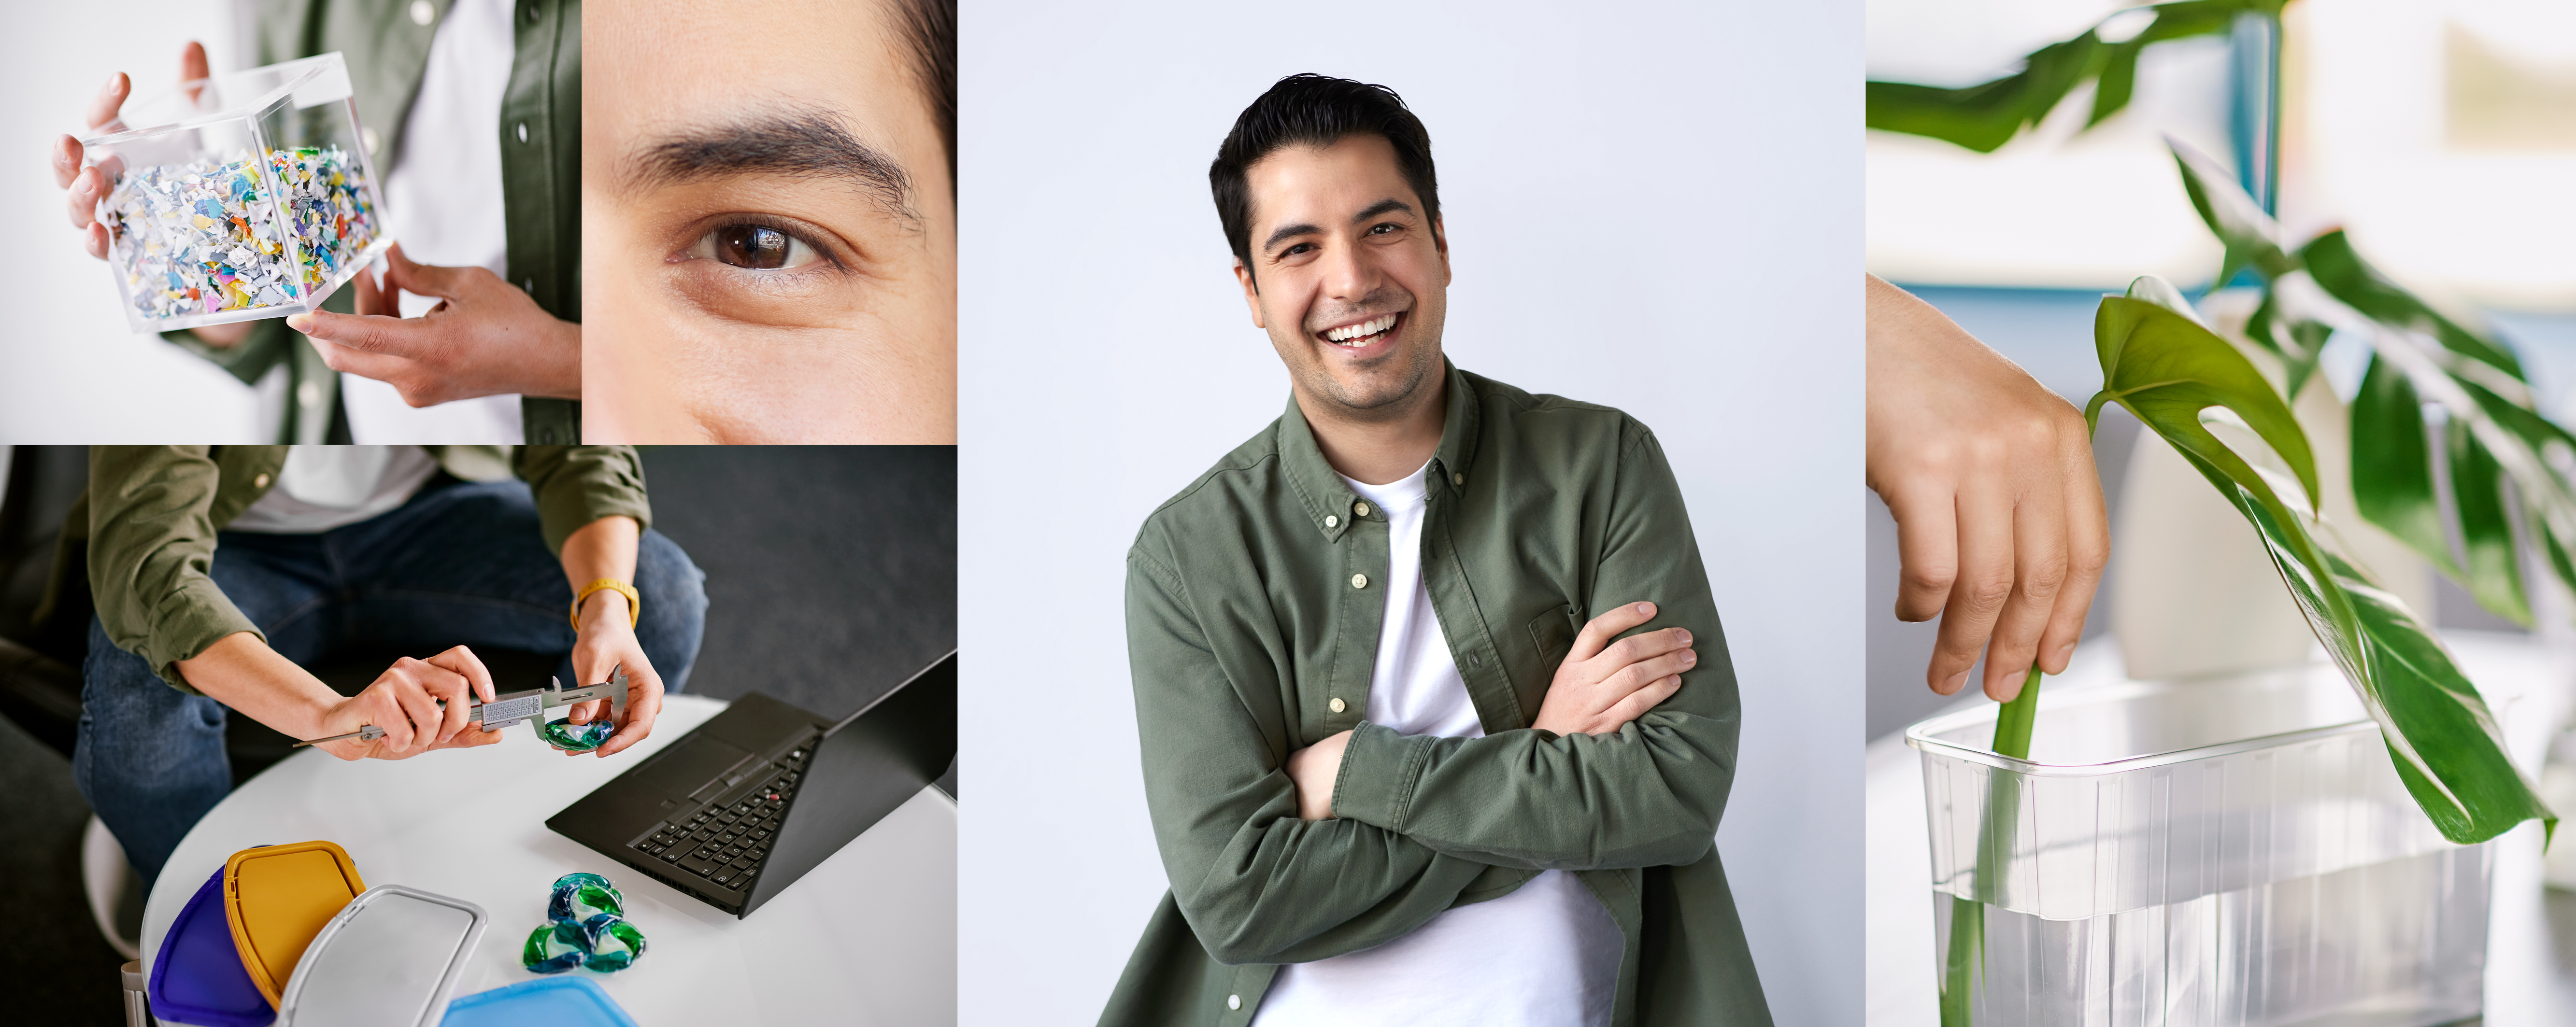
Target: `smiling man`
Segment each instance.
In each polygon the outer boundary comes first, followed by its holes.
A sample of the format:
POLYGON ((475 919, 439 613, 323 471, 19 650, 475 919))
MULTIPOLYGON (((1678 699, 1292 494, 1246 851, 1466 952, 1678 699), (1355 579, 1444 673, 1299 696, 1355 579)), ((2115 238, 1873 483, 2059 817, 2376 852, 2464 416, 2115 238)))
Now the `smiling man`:
POLYGON ((1770 1021, 1712 840, 1734 772, 1739 704, 1713 601, 1677 485, 1653 433, 1619 411, 1516 389, 1451 367, 1441 351, 1450 267, 1427 131, 1391 90, 1306 74, 1283 79, 1242 113, 1209 172, 1247 306, 1290 372, 1287 411, 1149 517, 1128 557, 1127 626, 1148 801, 1170 888, 1102 1016, 1102 1024, 1495 1024, 1499 1025, 1766 1024, 1770 1021))
POLYGON ((757 18, 725 5, 643 5, 591 23, 584 111, 585 340, 582 357, 585 437, 632 443, 954 443, 956 411, 955 0, 789 0, 761 5, 757 18))

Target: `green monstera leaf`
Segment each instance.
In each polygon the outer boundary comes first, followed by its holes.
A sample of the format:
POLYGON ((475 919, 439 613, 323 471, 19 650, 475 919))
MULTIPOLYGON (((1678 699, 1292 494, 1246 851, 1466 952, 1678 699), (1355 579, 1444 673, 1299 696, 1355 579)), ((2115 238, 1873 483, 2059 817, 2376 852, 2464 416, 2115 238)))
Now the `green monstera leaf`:
POLYGON ((2512 509, 2520 504, 2523 541, 2537 549, 2560 579, 2576 589, 2576 492, 2560 466, 2576 462, 2576 438, 2538 413, 2520 361, 2504 343, 2453 320, 2367 265, 2340 229, 2293 249, 2282 243, 2276 223, 2259 208, 2225 168, 2177 142, 2170 144, 2195 209, 2227 248, 2219 282, 2248 267, 2263 280, 2264 296, 2245 332, 2251 341, 2282 359, 2286 373, 2285 395, 2295 396, 2308 379, 2329 335, 2345 331, 2373 352, 2350 409, 2354 495, 2363 517, 2408 545, 2498 615, 2526 625, 2532 622, 2512 509), (2448 486, 2458 553, 2445 529, 2440 491, 2448 486), (2427 407, 2439 411, 2439 429, 2427 424, 2427 407))
POLYGON ((2022 71, 1976 85, 1953 89, 1873 79, 1865 85, 1867 127, 1941 139, 1981 153, 1995 151, 2026 127, 2036 125, 2086 81, 2097 83, 2087 128, 2123 110, 2133 95, 2139 55, 2148 47, 2168 40, 2226 34, 2240 15, 2253 14, 2276 19, 2287 0, 2181 0, 2146 7, 2154 16, 2139 32, 2115 42, 2104 40, 2101 23, 2068 40, 2046 46, 2026 56, 2022 71))
POLYGON ((2096 343, 2105 383, 2085 411, 2095 423, 2104 404, 2118 403, 2173 447, 2252 524, 2285 585, 2315 633, 2379 725, 2396 769, 2412 796, 2446 838, 2464 844, 2488 840, 2527 819, 2556 820, 2506 754, 2493 716, 2429 627, 2351 558, 2331 527, 2317 517, 2318 489, 2310 448, 2287 404, 2246 356, 2200 322, 2176 289, 2152 277, 2139 279, 2126 296, 2106 297, 2097 311, 2096 343), (2241 455, 2210 429, 2232 419, 2265 444, 2290 472, 2265 469, 2241 455))

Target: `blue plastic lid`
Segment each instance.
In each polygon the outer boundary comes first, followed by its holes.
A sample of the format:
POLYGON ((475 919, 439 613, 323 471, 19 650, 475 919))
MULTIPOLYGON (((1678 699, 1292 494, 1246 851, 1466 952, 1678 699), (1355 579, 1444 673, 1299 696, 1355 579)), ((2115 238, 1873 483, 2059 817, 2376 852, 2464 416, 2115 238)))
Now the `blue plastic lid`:
POLYGON ((455 999, 450 1004, 442 1027, 636 1027, 635 1023, 596 982, 576 975, 536 979, 455 999))
POLYGON ((232 937, 223 906, 223 869, 219 867, 188 901, 168 929, 152 966, 147 995, 155 1017, 212 1027, 264 1027, 275 1020, 275 1012, 251 980, 232 937))

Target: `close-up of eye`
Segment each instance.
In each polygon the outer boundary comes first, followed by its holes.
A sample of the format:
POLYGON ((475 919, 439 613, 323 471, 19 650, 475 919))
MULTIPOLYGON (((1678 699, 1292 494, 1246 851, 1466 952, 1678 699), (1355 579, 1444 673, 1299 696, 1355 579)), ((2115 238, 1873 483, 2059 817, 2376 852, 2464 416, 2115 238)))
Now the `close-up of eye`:
POLYGON ((720 227, 700 238, 685 255, 699 259, 714 259, 730 266, 753 270, 790 270, 806 266, 822 259, 821 253, 803 239, 782 229, 756 224, 737 224, 720 227))

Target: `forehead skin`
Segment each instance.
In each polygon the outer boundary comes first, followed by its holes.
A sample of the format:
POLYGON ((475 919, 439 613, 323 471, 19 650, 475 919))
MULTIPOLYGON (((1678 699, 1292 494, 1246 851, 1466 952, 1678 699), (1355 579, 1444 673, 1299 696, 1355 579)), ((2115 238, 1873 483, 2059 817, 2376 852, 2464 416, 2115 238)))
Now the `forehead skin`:
POLYGON ((946 154, 911 46, 882 2, 768 0, 749 6, 594 0, 584 26, 584 433, 604 441, 802 441, 953 443, 955 436, 955 217, 946 154), (834 115, 851 137, 892 159, 909 177, 910 218, 891 211, 879 192, 829 178, 756 173, 653 189, 631 173, 657 144, 765 118, 818 111, 834 115), (859 257, 850 272, 781 276, 766 294, 704 266, 685 272, 671 258, 733 214, 786 218, 831 232, 859 257))

